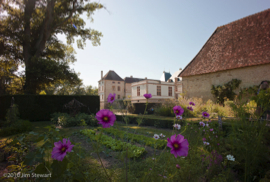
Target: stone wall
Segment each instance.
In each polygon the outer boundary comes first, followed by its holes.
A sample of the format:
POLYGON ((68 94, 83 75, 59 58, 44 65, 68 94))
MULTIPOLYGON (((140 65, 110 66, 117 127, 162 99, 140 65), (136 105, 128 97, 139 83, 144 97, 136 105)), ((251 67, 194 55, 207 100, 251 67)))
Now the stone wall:
MULTIPOLYGON (((183 92, 187 94, 185 96, 189 98, 194 97, 198 97, 203 99, 203 101, 207 101, 209 99, 214 100, 213 96, 211 93, 211 89, 212 85, 222 85, 232 80, 233 79, 238 79, 242 81, 242 82, 239 87, 243 88, 255 85, 259 85, 261 81, 266 80, 270 80, 270 64, 265 64, 263 65, 253 66, 230 70, 217 72, 215 73, 211 73, 199 75, 183 77, 182 79, 183 83, 183 92)), ((235 91, 238 93, 239 89, 235 91)))

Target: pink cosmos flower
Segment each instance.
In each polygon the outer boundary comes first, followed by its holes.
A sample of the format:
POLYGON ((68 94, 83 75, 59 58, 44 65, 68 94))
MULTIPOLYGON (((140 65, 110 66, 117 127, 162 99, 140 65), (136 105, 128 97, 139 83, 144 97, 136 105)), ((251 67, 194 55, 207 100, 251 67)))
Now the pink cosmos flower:
POLYGON ((115 94, 110 93, 107 99, 108 102, 112 104, 114 102, 116 94, 114 93, 115 94))
POLYGON ((203 126, 204 128, 205 124, 205 123, 201 121, 200 123, 199 121, 200 126, 203 126))
POLYGON ((204 141, 206 141, 206 138, 201 139, 204 141))
POLYGON ((144 94, 144 96, 146 99, 150 99, 152 97, 151 93, 147 94, 144 94))
POLYGON ((209 116, 210 115, 206 112, 204 112, 203 111, 202 116, 208 118, 209 116))
POLYGON ((190 105, 196 106, 195 105, 193 102, 189 102, 189 106, 190 105))
POLYGON ((167 146, 171 148, 171 154, 173 154, 177 159, 177 156, 185 156, 185 158, 188 154, 189 146, 189 144, 186 138, 185 140, 184 138, 185 137, 179 134, 176 137, 176 133, 175 135, 172 135, 171 138, 167 138, 168 144, 167 142, 167 146))
POLYGON ((108 127, 113 126, 116 119, 116 117, 112 111, 105 109, 101 109, 103 110, 98 111, 95 117, 99 122, 98 123, 98 124, 102 124, 103 126, 103 128, 110 128, 108 127))
POLYGON ((213 131, 213 127, 212 129, 209 129, 209 131, 213 131))
POLYGON ((217 145, 220 145, 218 142, 217 145))
POLYGON ((191 107, 187 107, 188 110, 193 111, 193 108, 191 107))
POLYGON ((175 114, 178 115, 182 115, 184 113, 184 109, 179 106, 174 106, 173 109, 175 114))
POLYGON ((181 168, 179 164, 176 164, 176 168, 180 169, 181 168))
POLYGON ((63 143, 60 141, 54 143, 55 148, 54 146, 52 153, 51 152, 52 156, 51 157, 56 160, 61 161, 63 160, 67 153, 67 152, 71 152, 74 145, 71 145, 71 142, 68 140, 64 138, 63 141, 63 143))

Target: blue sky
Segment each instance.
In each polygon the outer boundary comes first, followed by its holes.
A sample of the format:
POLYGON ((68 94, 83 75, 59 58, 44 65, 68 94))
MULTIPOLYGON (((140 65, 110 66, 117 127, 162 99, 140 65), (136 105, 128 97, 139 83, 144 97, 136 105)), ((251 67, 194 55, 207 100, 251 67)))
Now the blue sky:
MULTIPOLYGON (((141 78, 160 79, 163 71, 168 71, 172 74, 180 68, 184 68, 196 55, 201 48, 217 27, 224 25, 241 18, 270 8, 270 0, 199 0, 195 1, 181 0, 116 0, 99 0, 101 4, 105 5, 108 11, 103 9, 96 11, 93 17, 95 22, 91 23, 86 16, 82 16, 86 22, 86 26, 102 32, 101 45, 96 47, 92 46, 90 41, 86 41, 86 47, 82 50, 77 48, 77 44, 73 44, 76 51, 77 62, 70 66, 77 72, 81 73, 80 77, 83 81, 84 85, 98 86, 98 81, 101 77, 101 69, 104 76, 109 70, 113 70, 122 78, 131 76, 141 78)), ((65 36, 62 35, 58 37, 64 42, 66 42, 65 36)))

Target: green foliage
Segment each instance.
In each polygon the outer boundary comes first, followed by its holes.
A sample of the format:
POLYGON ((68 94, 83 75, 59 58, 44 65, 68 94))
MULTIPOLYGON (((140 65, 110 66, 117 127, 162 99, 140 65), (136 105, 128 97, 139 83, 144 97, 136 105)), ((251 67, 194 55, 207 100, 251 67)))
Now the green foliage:
POLYGON ((232 131, 230 135, 230 139, 228 143, 230 143, 230 151, 235 154, 235 158, 238 162, 235 166, 235 170, 242 171, 240 177, 245 181, 252 181, 255 176, 262 178, 265 173, 267 169, 267 159, 266 161, 268 150, 266 144, 267 140, 266 135, 269 131, 269 127, 266 127, 266 122, 254 121, 249 121, 247 118, 247 110, 242 103, 242 105, 238 105, 234 104, 236 105, 231 105, 239 118, 238 122, 232 125, 232 131))
MULTIPOLYGON (((71 69, 68 64, 76 61, 75 52, 72 46, 74 42, 74 37, 80 37, 77 40, 77 47, 83 49, 87 40, 91 41, 93 46, 100 45, 100 37, 102 37, 102 33, 90 28, 85 28, 85 21, 79 16, 85 13, 92 20, 93 11, 104 8, 101 4, 93 2, 89 3, 88 0, 77 2, 71 0, 65 1, 47 1, 42 6, 38 5, 39 1, 27 1, 13 2, 9 0, 0 4, 1 13, 0 28, 1 34, 0 43, 1 47, 0 56, 9 62, 13 62, 16 67, 22 62, 26 69, 24 77, 23 89, 24 93, 31 94, 37 94, 47 86, 61 80, 67 80, 74 83, 79 81, 78 74, 71 69), (66 35, 67 45, 62 43, 56 36, 60 32, 66 35), (72 24, 76 25, 77 29, 74 28, 72 24), (14 4, 19 5, 14 7, 14 4)), ((8 73, 9 80, 12 74, 8 73)), ((14 87, 15 81, 12 82, 14 87)))
POLYGON ((92 126, 98 126, 98 122, 96 118, 95 119, 95 115, 91 114, 91 115, 83 113, 78 113, 80 114, 75 115, 75 117, 71 117, 70 115, 66 113, 62 113, 58 112, 59 113, 53 113, 51 116, 51 121, 53 121, 53 123, 63 127, 83 126, 85 125, 92 126))
POLYGON ((227 97, 229 100, 233 100, 236 95, 236 94, 233 90, 237 89, 241 83, 242 81, 237 79, 233 79, 227 83, 223 85, 220 85, 216 86, 212 85, 211 92, 219 104, 220 104, 224 105, 224 101, 225 101, 227 97))
POLYGON ((20 133, 27 132, 32 130, 32 125, 30 121, 26 120, 18 120, 17 122, 13 123, 12 124, 5 127, 2 127, 0 130, 0 136, 3 137, 12 135, 20 133))
POLYGON ((136 145, 132 145, 129 143, 123 142, 121 141, 105 135, 95 135, 93 134, 93 130, 87 129, 79 131, 81 134, 85 135, 91 139, 101 143, 102 144, 108 148, 110 148, 115 151, 120 151, 125 152, 128 147, 130 153, 128 154, 129 158, 137 158, 141 156, 146 152, 145 148, 141 147, 137 147, 136 145))
MULTIPOLYGON (((7 140, 6 144, 4 148, 5 153, 10 153, 10 156, 8 157, 8 161, 14 161, 14 164, 8 166, 9 172, 18 174, 18 172, 25 174, 30 174, 34 173, 39 174, 47 174, 48 177, 41 178, 45 181, 49 180, 50 181, 98 181, 96 180, 106 181, 106 178, 100 169, 98 165, 93 163, 90 165, 85 161, 86 154, 85 150, 78 144, 71 141, 74 146, 71 152, 68 152, 62 161, 52 160, 51 156, 51 152, 55 142, 62 141, 64 137, 59 134, 59 130, 52 126, 46 126, 44 132, 39 134, 40 133, 31 132, 28 134, 24 134, 20 136, 12 138, 11 140, 7 140), (32 142, 36 142, 42 145, 35 145, 33 146, 32 142)), ((6 181, 9 179, 1 176, 0 181, 6 181)))
POLYGON ((259 94, 257 95, 252 97, 252 101, 253 99, 257 104, 257 106, 260 106, 263 110, 263 112, 269 110, 270 110, 270 88, 266 89, 268 90, 261 90, 259 94))

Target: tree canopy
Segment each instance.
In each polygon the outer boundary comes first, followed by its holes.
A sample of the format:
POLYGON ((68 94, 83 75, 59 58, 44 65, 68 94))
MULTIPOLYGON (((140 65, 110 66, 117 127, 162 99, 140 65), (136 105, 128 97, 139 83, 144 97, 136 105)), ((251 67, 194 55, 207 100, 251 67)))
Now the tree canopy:
MULTIPOLYGON (((92 16, 95 11, 105 7, 97 2, 88 2, 88 0, 4 0, 0 5, 0 62, 12 64, 16 71, 19 65, 25 65, 25 70, 20 81, 23 82, 21 90, 26 94, 36 94, 47 87, 62 80, 69 82, 71 84, 77 84, 81 82, 77 74, 74 70, 70 69, 69 64, 76 61, 75 52, 72 46, 74 42, 74 37, 79 37, 77 40, 77 47, 83 50, 87 40, 91 41, 93 46, 100 45, 100 37, 102 37, 102 33, 95 30, 85 27, 86 23, 80 16, 85 12, 89 20, 93 21, 92 16), (65 44, 58 39, 57 34, 66 34, 67 43, 65 44)), ((9 78, 15 75, 7 70, 0 70, 2 74, 6 74, 9 78)))

